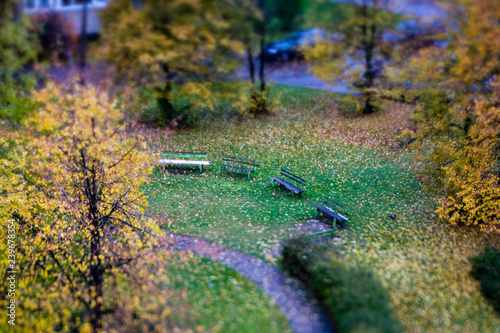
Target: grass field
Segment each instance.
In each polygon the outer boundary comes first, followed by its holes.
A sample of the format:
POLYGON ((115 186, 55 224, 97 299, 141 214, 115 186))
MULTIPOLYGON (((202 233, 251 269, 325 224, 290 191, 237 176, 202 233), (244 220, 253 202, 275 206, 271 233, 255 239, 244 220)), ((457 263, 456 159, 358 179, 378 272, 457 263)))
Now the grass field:
POLYGON ((196 315, 193 321, 199 331, 224 332, 230 333, 235 332, 291 332, 287 320, 277 305, 268 297, 252 282, 235 271, 216 262, 191 255, 187 258, 182 255, 173 255, 169 263, 169 268, 165 273, 170 281, 169 287, 185 295, 186 302, 191 305, 191 309, 196 315))
MULTIPOLYGON (((134 262, 129 268, 130 274, 121 275, 116 281, 110 281, 105 302, 107 307, 116 309, 105 317, 105 332, 111 332, 229 332, 291 332, 287 319, 276 303, 251 281, 237 272, 217 262, 202 258, 189 252, 159 248, 150 253, 142 260, 134 262)), ((74 306, 69 298, 58 301, 70 309, 74 306)))
POLYGON ((260 119, 243 118, 222 107, 216 112, 207 112, 196 127, 163 137, 163 150, 206 151, 213 164, 204 174, 189 172, 179 175, 156 173, 155 180, 146 190, 150 198, 151 212, 165 214, 171 218, 170 231, 202 237, 276 263, 271 255, 279 242, 297 235, 295 227, 315 217, 315 210, 305 199, 319 200, 325 194, 350 207, 350 230, 341 232, 342 240, 337 242, 346 260, 373 268, 383 284, 389 288, 393 310, 408 332, 444 331, 499 332, 500 320, 479 292, 477 283, 469 276, 470 265, 468 258, 481 250, 481 237, 473 231, 456 229, 438 222, 434 213, 438 201, 423 190, 414 175, 411 152, 395 149, 394 133, 406 126, 410 110, 398 105, 390 105, 386 111, 367 117, 344 117, 338 111, 338 95, 308 89, 276 86, 273 91, 280 96, 282 103, 272 116, 260 119), (243 177, 216 174, 223 153, 257 160, 262 164, 256 177, 249 182, 243 177), (281 167, 286 167, 308 180, 304 199, 292 198, 290 192, 274 189, 269 177, 277 175, 281 167), (388 217, 392 214, 398 216, 394 221, 388 217))

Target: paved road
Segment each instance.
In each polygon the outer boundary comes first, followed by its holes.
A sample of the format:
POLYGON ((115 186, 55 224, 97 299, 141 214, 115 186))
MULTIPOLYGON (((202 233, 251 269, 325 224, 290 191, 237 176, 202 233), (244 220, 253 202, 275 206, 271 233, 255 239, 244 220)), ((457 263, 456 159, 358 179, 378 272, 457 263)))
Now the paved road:
MULTIPOLYGON (((315 78, 313 74, 308 72, 308 66, 304 64, 296 65, 291 64, 289 65, 284 65, 277 69, 270 71, 267 76, 268 80, 271 82, 295 86, 299 86, 331 91, 339 93, 353 93, 345 83, 339 82, 335 85, 331 85, 319 79, 315 78)), ((438 19, 443 19, 446 13, 432 0, 379 0, 377 4, 393 12, 417 17, 422 20, 428 20, 432 21, 438 19)), ((361 4, 365 0, 329 0, 342 3, 356 3, 361 4)), ((373 0, 366 0, 372 3, 373 0)))
MULTIPOLYGON (((444 10, 438 6, 434 0, 378 0, 377 3, 380 6, 392 12, 407 15, 414 16, 423 19, 440 19, 445 18, 446 14, 444 10)), ((365 0, 329 0, 333 2, 346 3, 351 3, 362 4, 365 0)), ((373 3, 373 0, 367 0, 369 3, 373 3)))
MULTIPOLYGON (((266 80, 269 82, 278 83, 286 85, 297 86, 330 91, 346 94, 349 93, 353 93, 353 91, 349 89, 347 85, 341 82, 335 85, 327 84, 326 82, 319 79, 309 72, 309 66, 304 63, 298 63, 292 62, 285 64, 277 64, 274 68, 266 70, 266 80)), ((248 70, 242 69, 237 72, 238 78, 249 81, 248 70)))
POLYGON ((352 92, 345 83, 340 82, 335 85, 331 85, 322 80, 316 78, 313 74, 309 72, 309 66, 305 64, 291 64, 289 65, 285 65, 268 73, 267 78, 269 82, 278 83, 288 85, 305 87, 330 91, 346 94, 352 92))

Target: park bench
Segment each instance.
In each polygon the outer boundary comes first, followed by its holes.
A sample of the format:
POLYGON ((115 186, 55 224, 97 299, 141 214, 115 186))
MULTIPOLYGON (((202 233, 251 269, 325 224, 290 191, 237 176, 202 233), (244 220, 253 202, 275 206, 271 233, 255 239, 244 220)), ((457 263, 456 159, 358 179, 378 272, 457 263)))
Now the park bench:
POLYGON ((244 158, 241 158, 225 155, 224 154, 222 159, 223 163, 219 168, 219 175, 222 169, 232 170, 238 174, 247 175, 249 180, 251 175, 251 174, 255 174, 256 170, 259 165, 256 161, 252 161, 244 158))
POLYGON ((200 167, 200 172, 203 172, 203 165, 210 165, 210 161, 204 161, 207 157, 207 153, 199 152, 186 152, 168 151, 164 151, 162 156, 167 158, 166 159, 162 159, 158 162, 164 165, 166 169, 166 165, 195 165, 200 167))
MULTIPOLYGON (((278 183, 278 186, 283 186, 292 192, 293 197, 293 193, 297 193, 300 197, 302 192, 305 190, 301 188, 289 182, 289 181, 279 177, 271 177, 273 184, 278 183)), ((280 175, 283 177, 287 177, 288 179, 292 180, 300 186, 305 186, 306 181, 298 176, 282 168, 281 171, 280 175)))
POLYGON ((343 205, 325 196, 324 198, 323 205, 317 204, 309 200, 308 201, 317 209, 318 215, 321 214, 336 221, 340 226, 344 226, 348 222, 348 218, 340 214, 331 208, 329 207, 334 207, 341 213, 345 215, 349 215, 348 214, 347 208, 343 205))
POLYGON ((337 229, 330 229, 332 230, 323 231, 307 235, 306 237, 312 238, 319 237, 330 237, 334 238, 336 236, 335 231, 336 233, 337 229))

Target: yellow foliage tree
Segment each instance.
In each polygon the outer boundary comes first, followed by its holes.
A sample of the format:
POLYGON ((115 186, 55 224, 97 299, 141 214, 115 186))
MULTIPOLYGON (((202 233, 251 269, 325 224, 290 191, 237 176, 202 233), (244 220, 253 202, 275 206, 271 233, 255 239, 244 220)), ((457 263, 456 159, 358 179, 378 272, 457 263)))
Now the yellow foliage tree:
POLYGON ((230 27, 227 21, 221 16, 214 2, 206 0, 183 0, 141 1, 141 6, 134 6, 131 0, 114 0, 102 14, 104 47, 101 55, 104 60, 115 64, 122 80, 124 76, 133 79, 134 85, 144 85, 155 88, 155 94, 162 122, 169 122, 181 111, 174 108, 174 86, 186 89, 188 94, 195 95, 194 99, 211 100, 210 90, 200 86, 207 85, 236 70, 239 61, 234 56, 228 58, 228 54, 242 51, 241 44, 231 39, 230 27))
MULTIPOLYGON (((151 250, 157 245, 162 233, 154 220, 143 215, 147 201, 141 190, 152 170, 152 161, 140 141, 126 134, 122 112, 106 93, 96 89, 77 86, 60 87, 50 83, 46 88, 35 93, 35 99, 41 106, 37 113, 26 120, 24 126, 17 131, 4 130, 0 143, 2 155, 0 162, 0 215, 3 220, 14 218, 17 226, 17 256, 15 265, 21 273, 18 287, 23 291, 18 297, 24 316, 20 316, 18 325, 28 331, 74 330, 89 327, 95 333, 102 328, 104 315, 113 309, 113 301, 104 302, 105 287, 110 285, 120 269, 151 250), (57 300, 73 299, 73 305, 68 308, 57 306, 57 300), (40 319, 32 322, 30 314, 40 319)), ((4 272, 12 263, 1 257, 0 266, 4 272)), ((6 295, 5 287, 3 283, 0 287, 0 295, 6 295)))
POLYGON ((418 102, 414 116, 415 128, 405 133, 419 143, 419 161, 425 183, 443 195, 442 205, 439 211, 440 217, 454 224, 477 225, 487 232, 500 232, 500 170, 499 166, 500 154, 500 37, 500 1, 482 1, 460 0, 458 6, 450 7, 452 25, 447 36, 449 45, 445 49, 434 47, 423 50, 404 64, 404 70, 395 70, 391 73, 392 79, 412 82, 412 89, 405 94, 418 102))

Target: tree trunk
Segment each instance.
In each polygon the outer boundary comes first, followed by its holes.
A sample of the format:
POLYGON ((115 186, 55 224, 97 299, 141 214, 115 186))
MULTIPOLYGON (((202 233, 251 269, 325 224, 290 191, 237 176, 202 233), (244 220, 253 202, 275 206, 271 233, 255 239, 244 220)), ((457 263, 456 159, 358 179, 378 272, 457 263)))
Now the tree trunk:
POLYGON ((14 15, 14 20, 15 22, 19 22, 23 13, 23 2, 19 1, 16 4, 15 2, 14 15))
MULTIPOLYGON (((94 289, 95 293, 95 297, 91 296, 91 300, 95 301, 95 307, 91 310, 90 321, 93 333, 98 333, 102 328, 103 300, 103 272, 101 260, 98 255, 101 255, 101 247, 99 235, 99 230, 96 224, 92 233, 91 244, 91 285, 94 289)), ((98 224, 98 221, 94 223, 98 224)))
MULTIPOLYGON (((265 51, 264 53, 265 45, 265 17, 259 24, 258 32, 260 40, 259 74, 260 88, 258 92, 252 84, 252 91, 251 96, 252 104, 250 112, 255 115, 263 115, 269 113, 266 103, 266 91, 265 68, 265 51)), ((260 4, 261 8, 265 5, 261 2, 260 4)), ((256 82, 254 79, 252 83, 256 82)))
POLYGON ((84 1, 83 5, 82 14, 82 22, 80 34, 80 50, 79 54, 80 62, 79 60, 80 72, 80 76, 81 84, 85 86, 84 70, 85 72, 86 62, 86 43, 87 27, 87 23, 88 5, 87 1, 84 1))
POLYGON ((247 57, 249 72, 250 77, 252 84, 252 88, 255 84, 255 64, 252 51, 252 48, 248 36, 245 41, 247 50, 247 57))
POLYGON ((91 305, 94 301, 95 305, 90 307, 89 312, 90 322, 93 333, 98 333, 102 328, 103 302, 103 286, 104 264, 101 260, 100 256, 102 253, 100 238, 100 228, 99 209, 98 205, 99 201, 99 185, 97 181, 96 170, 87 164, 88 160, 85 150, 83 148, 80 150, 82 171, 86 174, 91 173, 85 177, 83 186, 84 193, 88 208, 87 216, 86 217, 91 224, 90 229, 90 265, 89 298, 91 305))
MULTIPOLYGON (((375 47, 376 24, 373 22, 369 22, 368 6, 365 1, 361 9, 361 15, 364 20, 363 24, 361 28, 363 36, 363 47, 365 54, 365 71, 363 76, 365 81, 363 85, 365 90, 364 92, 365 98, 365 105, 363 111, 364 114, 368 114, 374 111, 373 99, 373 95, 372 88, 374 87, 375 73, 373 62, 373 55, 375 47)), ((377 4, 375 2, 374 6, 377 4)))
POLYGON ((157 102, 160 110, 160 122, 164 123, 169 123, 176 115, 174 107, 170 100, 170 95, 172 91, 171 73, 167 64, 162 64, 162 68, 164 72, 165 76, 164 88, 159 88, 158 91, 161 95, 157 98, 157 102))
POLYGON ((260 87, 261 95, 264 95, 266 89, 265 74, 265 55, 264 51, 265 47, 265 19, 263 19, 260 25, 259 34, 260 32, 260 64, 259 73, 260 87))

